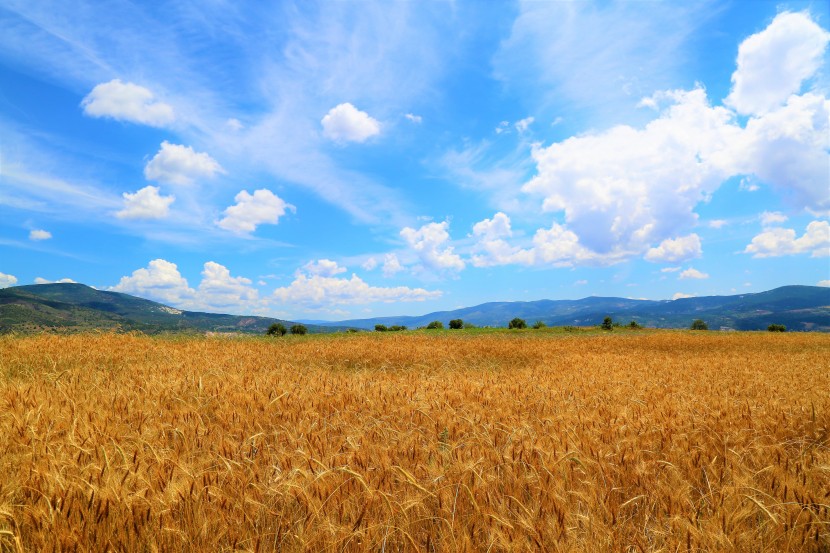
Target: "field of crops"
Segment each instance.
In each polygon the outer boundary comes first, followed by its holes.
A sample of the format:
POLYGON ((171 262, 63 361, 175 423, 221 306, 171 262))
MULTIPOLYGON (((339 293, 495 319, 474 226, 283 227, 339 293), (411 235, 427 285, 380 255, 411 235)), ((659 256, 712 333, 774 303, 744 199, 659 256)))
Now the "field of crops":
POLYGON ((530 331, 481 334, 448 331, 272 338, 152 338, 124 335, 0 337, 0 551, 829 551, 830 540, 830 335, 796 333, 620 332, 574 336, 530 331))

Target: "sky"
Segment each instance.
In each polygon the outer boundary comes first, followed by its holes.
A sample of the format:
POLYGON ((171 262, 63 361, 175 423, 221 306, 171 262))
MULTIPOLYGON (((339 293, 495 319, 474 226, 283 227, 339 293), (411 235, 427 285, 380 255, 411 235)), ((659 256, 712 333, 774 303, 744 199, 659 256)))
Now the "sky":
POLYGON ((611 296, 659 299, 758 292, 789 284, 830 286, 830 6, 825 1, 692 1, 406 2, 56 1, 0 0, 0 287, 68 281, 149 298, 181 309, 324 320, 425 313, 488 302, 611 296))

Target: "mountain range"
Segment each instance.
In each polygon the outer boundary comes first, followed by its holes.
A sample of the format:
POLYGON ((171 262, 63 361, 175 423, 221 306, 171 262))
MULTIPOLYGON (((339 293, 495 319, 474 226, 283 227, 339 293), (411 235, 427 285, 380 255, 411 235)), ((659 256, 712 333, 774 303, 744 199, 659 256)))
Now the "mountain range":
MULTIPOLYGON (((515 302, 492 302, 456 310, 435 312, 419 316, 383 317, 332 322, 322 321, 302 321, 312 333, 344 331, 348 328, 372 330, 378 324, 418 328, 438 319, 447 327, 450 320, 459 319, 477 326, 505 327, 514 316, 524 319, 530 324, 540 321, 549 326, 595 326, 608 316, 623 324, 635 321, 643 326, 661 328, 688 328, 694 319, 703 319, 711 329, 762 330, 771 324, 784 324, 789 330, 830 332, 830 288, 809 286, 785 286, 765 292, 727 296, 709 296, 657 301, 606 297, 589 297, 577 300, 546 300, 515 302)), ((149 333, 180 332, 188 333, 225 332, 263 334, 271 324, 279 322, 289 327, 296 322, 265 317, 230 315, 180 310, 160 303, 122 293, 102 291, 75 282, 0 288, 0 333, 19 332, 105 330, 116 329, 149 333)))

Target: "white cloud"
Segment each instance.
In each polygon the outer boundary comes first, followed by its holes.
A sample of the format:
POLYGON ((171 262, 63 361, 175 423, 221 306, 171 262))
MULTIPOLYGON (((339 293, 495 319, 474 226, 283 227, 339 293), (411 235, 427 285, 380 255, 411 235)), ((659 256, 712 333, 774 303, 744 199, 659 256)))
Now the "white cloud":
POLYGON ((830 34, 815 23, 807 13, 784 12, 777 15, 767 28, 745 39, 739 47, 736 71, 732 74, 733 89, 723 103, 735 108, 740 114, 764 114, 782 104, 790 95, 798 92, 804 81, 814 75, 822 64, 824 51, 830 39, 830 34))
POLYGON ((365 142, 368 138, 380 134, 380 123, 365 112, 359 110, 350 103, 342 103, 331 109, 322 119, 323 133, 327 138, 339 142, 365 142))
POLYGON ((729 224, 728 221, 721 219, 715 219, 708 222, 708 226, 711 228, 715 229, 719 229, 729 224))
POLYGON ((661 242, 659 246, 649 249, 645 256, 646 260, 654 262, 662 262, 675 263, 684 261, 692 258, 699 257, 702 253, 700 238, 697 234, 693 233, 689 235, 672 239, 667 239, 661 242))
POLYGON ((817 283, 817 286, 824 287, 830 287, 830 280, 822 280, 817 283))
POLYGON ((516 263, 523 264, 533 264, 533 253, 529 250, 525 250, 509 244, 505 239, 512 236, 511 222, 508 216, 502 212, 498 212, 490 219, 485 219, 473 225, 473 236, 478 240, 473 247, 472 264, 477 267, 486 267, 516 263))
POLYGON ((672 296, 672 300, 674 300, 686 298, 689 298, 696 297, 692 294, 688 294, 680 292, 677 292, 672 296))
POLYGON ((574 232, 559 224, 555 223, 548 229, 538 229, 533 238, 533 248, 531 252, 531 263, 544 264, 563 267, 586 264, 604 264, 613 263, 622 259, 626 254, 617 250, 611 251, 604 254, 598 254, 585 247, 580 243, 580 239, 574 232))
POLYGON ((441 297, 441 291, 428 291, 422 288, 394 287, 377 287, 371 286, 354 274, 350 279, 324 276, 299 274, 289 286, 275 289, 273 296, 281 304, 297 305, 311 309, 331 308, 339 305, 358 304, 421 301, 441 297))
POLYGON ((422 120, 422 116, 413 114, 411 113, 407 113, 406 115, 405 113, 405 118, 412 122, 416 124, 421 124, 423 119, 422 120))
POLYGON ((228 128, 235 132, 241 131, 244 127, 240 120, 235 118, 228 118, 225 124, 228 128))
POLYGON ((576 233, 586 247, 598 253, 604 253, 617 247, 640 253, 649 245, 672 236, 696 223, 695 206, 713 192, 732 171, 731 145, 740 129, 730 124, 733 116, 726 108, 709 107, 704 89, 659 93, 660 102, 670 102, 669 107, 641 130, 622 125, 601 133, 573 137, 545 148, 534 147, 533 157, 537 165, 537 175, 523 186, 523 191, 543 198, 542 209, 553 212, 564 211, 567 227, 576 233), (655 151, 662 152, 658 158, 653 155, 655 151))
POLYGON ((106 83, 98 84, 83 100, 81 104, 86 115, 97 118, 106 117, 123 121, 128 121, 156 127, 163 127, 173 122, 175 118, 173 108, 168 104, 154 100, 154 94, 146 88, 129 82, 124 83, 118 79, 106 83))
POLYGON ((527 131, 530 125, 535 121, 534 117, 530 116, 530 117, 525 118, 518 121, 514 124, 515 127, 519 133, 523 133, 527 131))
POLYGON ((117 285, 109 289, 113 291, 131 294, 178 307, 192 303, 196 296, 196 291, 189 287, 187 280, 181 275, 176 264, 162 259, 156 259, 149 262, 148 267, 135 270, 132 275, 122 277, 117 285))
POLYGON ((681 280, 686 279, 705 279, 709 278, 709 275, 698 270, 693 268, 689 268, 681 272, 678 278, 681 280))
POLYGON ((496 134, 500 134, 504 132, 509 132, 509 122, 507 121, 501 121, 495 129, 496 134))
POLYGON ((52 234, 45 230, 40 229, 30 230, 29 239, 33 241, 40 241, 47 240, 52 238, 52 234))
POLYGON ((65 278, 54 281, 50 280, 40 277, 36 277, 34 280, 34 284, 38 284, 38 285, 42 284, 63 283, 76 283, 76 281, 68 278, 65 278))
POLYGON ((162 259, 151 260, 147 268, 136 269, 131 276, 124 276, 116 286, 109 288, 111 290, 135 295, 156 301, 182 309, 216 311, 241 314, 263 311, 265 303, 259 299, 257 290, 251 286, 251 280, 243 277, 233 277, 225 266, 212 261, 206 262, 201 273, 202 279, 197 289, 190 288, 187 280, 180 273, 176 264, 162 259))
POLYGON ((781 212, 771 212, 765 211, 759 217, 761 222, 763 226, 768 226, 780 223, 786 222, 789 218, 781 212))
POLYGON ((361 266, 364 270, 369 271, 373 271, 378 265, 378 260, 374 257, 370 257, 365 260, 361 266))
POLYGON ((0 272, 0 288, 5 288, 14 286, 17 284, 18 280, 14 275, 8 274, 0 272))
POLYGON ((198 178, 211 178, 217 174, 225 172, 218 162, 206 153, 198 153, 188 146, 172 144, 163 140, 159 152, 145 165, 144 174, 146 179, 176 185, 190 185, 198 178))
POLYGON ((382 273, 385 278, 390 278, 406 268, 401 263, 396 254, 392 253, 389 253, 384 255, 384 261, 382 267, 382 273))
POLYGON ((218 226, 236 233, 250 233, 256 230, 257 225, 264 224, 277 224, 280 218, 289 210, 295 210, 294 206, 287 203, 267 189, 256 190, 252 196, 244 189, 235 196, 236 204, 225 209, 225 217, 217 222, 218 226))
POLYGON ((575 285, 581 286, 586 285, 588 284, 588 280, 582 279, 575 281, 574 284, 575 285))
POLYGON ((740 180, 739 186, 739 190, 744 191, 750 192, 754 192, 759 191, 760 187, 750 179, 745 177, 740 180))
POLYGON ((161 196, 159 193, 159 187, 151 186, 147 186, 134 193, 123 193, 124 203, 124 208, 116 213, 116 217, 124 219, 161 219, 166 217, 169 212, 169 207, 176 198, 173 196, 161 196))
POLYGON ((826 221, 813 221, 808 224, 805 233, 797 239, 795 230, 777 227, 768 229, 753 238, 751 243, 745 247, 744 253, 753 254, 753 257, 759 258, 810 253, 811 257, 822 257, 830 255, 830 224, 826 221))
POLYGON ((421 262, 423 269, 434 271, 460 271, 466 266, 458 254, 453 253, 454 247, 445 245, 450 239, 448 231, 449 223, 445 221, 441 223, 429 223, 424 225, 417 230, 406 226, 399 234, 405 239, 409 246, 417 255, 421 262))
POLYGON ((301 271, 313 275, 328 277, 332 277, 338 274, 344 273, 347 269, 339 266, 336 262, 328 259, 321 259, 316 261, 311 261, 302 267, 301 271))
POLYGON ((682 268, 678 267, 664 267, 666 268, 661 268, 660 271, 662 273, 667 273, 676 272, 680 270, 682 268))

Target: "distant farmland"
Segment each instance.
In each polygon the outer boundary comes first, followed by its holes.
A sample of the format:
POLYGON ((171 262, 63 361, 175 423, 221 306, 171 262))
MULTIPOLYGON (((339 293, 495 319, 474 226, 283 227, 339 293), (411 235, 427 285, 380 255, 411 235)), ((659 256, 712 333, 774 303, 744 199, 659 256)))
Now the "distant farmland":
POLYGON ((652 332, 554 334, 535 332, 382 333, 274 338, 168 338, 99 334, 0 338, 0 551, 688 551, 826 551, 830 546, 830 336, 817 334, 652 332))

